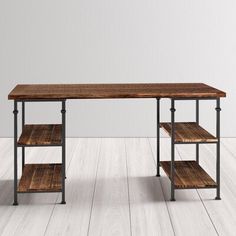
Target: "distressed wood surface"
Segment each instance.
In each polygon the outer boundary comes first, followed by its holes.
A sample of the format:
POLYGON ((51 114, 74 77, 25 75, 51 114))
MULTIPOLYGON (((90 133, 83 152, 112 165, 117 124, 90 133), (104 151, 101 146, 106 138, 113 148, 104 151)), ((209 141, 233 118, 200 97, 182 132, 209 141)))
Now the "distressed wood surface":
POLYGON ((22 193, 27 192, 56 192, 61 191, 62 187, 61 180, 61 164, 26 164, 21 178, 19 182, 18 191, 18 192, 22 193))
MULTIPOLYGON (((176 122, 175 125, 175 142, 184 142, 189 143, 194 142, 217 142, 217 138, 212 135, 207 131, 196 123, 194 122, 176 122)), ((160 125, 166 132, 171 137, 172 127, 171 123, 161 123, 160 125)))
POLYGON ((99 99, 106 98, 210 98, 225 97, 226 93, 217 89, 202 83, 134 83, 128 84, 26 84, 28 85, 21 84, 17 85, 10 93, 8 97, 10 100, 45 99, 91 99, 95 98, 99 99))
MULTIPOLYGON (((175 161, 175 180, 174 182, 175 188, 179 189, 198 188, 214 188, 217 186, 215 182, 203 169, 200 165, 198 165, 196 161, 191 161, 187 160, 189 161, 175 161)), ((170 178, 171 174, 171 161, 161 161, 161 166, 169 178, 170 178)))
POLYGON ((54 125, 51 124, 47 125, 25 125, 23 129, 22 133, 18 141, 18 145, 25 145, 29 146, 38 145, 61 145, 62 137, 62 125, 58 124, 54 125))

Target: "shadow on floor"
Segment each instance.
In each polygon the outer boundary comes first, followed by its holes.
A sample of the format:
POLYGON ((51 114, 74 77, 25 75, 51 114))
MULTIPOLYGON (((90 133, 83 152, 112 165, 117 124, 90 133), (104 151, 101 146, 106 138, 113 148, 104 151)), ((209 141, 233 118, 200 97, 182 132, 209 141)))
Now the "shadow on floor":
MULTIPOLYGON (((94 200, 97 204, 106 205, 113 205, 120 206, 128 204, 128 188, 129 190, 129 198, 132 205, 146 204, 162 202, 166 200, 169 201, 169 191, 164 200, 162 185, 169 185, 164 187, 170 191, 170 183, 168 177, 164 176, 160 178, 153 176, 136 176, 127 178, 125 177, 116 177, 98 178, 96 181, 96 187, 94 192, 95 180, 91 178, 70 178, 69 175, 66 181, 66 200, 67 204, 74 204, 78 207, 82 207, 92 203, 94 193, 94 200)), ((40 205, 60 203, 61 199, 61 193, 29 193, 25 194, 18 194, 19 203, 22 205, 40 205)), ((12 205, 13 199, 13 180, 0 180, 0 205, 12 205)), ((177 202, 188 201, 200 201, 200 198, 193 199, 189 191, 197 191, 195 190, 176 190, 176 198, 177 202)), ((203 199, 206 200, 214 200, 212 199, 203 199)))
POLYGON ((13 180, 0 180, 0 206, 7 205, 12 205, 13 201, 13 180))

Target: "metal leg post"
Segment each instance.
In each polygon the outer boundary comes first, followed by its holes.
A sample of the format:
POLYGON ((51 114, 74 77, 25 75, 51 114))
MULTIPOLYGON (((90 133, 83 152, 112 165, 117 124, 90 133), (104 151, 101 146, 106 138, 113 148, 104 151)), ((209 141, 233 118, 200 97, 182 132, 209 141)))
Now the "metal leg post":
POLYGON ((157 98, 157 172, 156 176, 159 177, 160 177, 160 100, 161 99, 157 98))
MULTIPOLYGON (((199 124, 199 100, 196 100, 196 123, 199 124)), ((199 165, 199 144, 196 144, 196 161, 199 165)))
POLYGON ((18 114, 17 101, 14 101, 14 112, 13 110, 14 118, 14 201, 13 205, 18 205, 17 194, 17 186, 18 182, 17 173, 17 142, 18 134, 17 130, 18 132, 17 122, 18 114))
MULTIPOLYGON (((25 103, 23 100, 22 105, 22 132, 25 124, 25 103)), ((25 163, 25 147, 22 147, 22 174, 24 169, 25 163)))
POLYGON ((218 140, 217 145, 217 149, 216 166, 216 179, 217 185, 216 200, 221 200, 220 195, 220 110, 221 112, 220 103, 220 99, 218 98, 216 102, 216 135, 218 140))
POLYGON ((66 162, 66 144, 65 140, 66 126, 66 115, 65 117, 66 112, 65 105, 65 101, 62 101, 62 108, 61 112, 62 114, 62 199, 61 204, 66 204, 65 197, 65 170, 66 162))
POLYGON ((174 183, 175 175, 174 177, 175 165, 175 110, 176 112, 175 105, 175 100, 173 99, 171 99, 171 110, 170 108, 171 114, 171 123, 172 127, 171 138, 171 201, 175 201, 175 187, 174 183))

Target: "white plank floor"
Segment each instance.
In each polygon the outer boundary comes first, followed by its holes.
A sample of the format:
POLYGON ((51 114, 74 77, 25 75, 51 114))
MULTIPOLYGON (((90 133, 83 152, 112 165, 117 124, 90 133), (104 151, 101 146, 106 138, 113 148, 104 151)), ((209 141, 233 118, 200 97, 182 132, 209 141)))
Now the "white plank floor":
MULTIPOLYGON (((214 201, 215 190, 176 190, 176 202, 170 202, 170 182, 162 170, 160 178, 155 177, 156 167, 156 140, 152 138, 123 138, 103 139, 89 138, 67 139, 67 158, 66 205, 60 205, 61 193, 27 194, 19 195, 19 207, 12 206, 13 194, 13 140, 1 138, 0 144, 0 235, 80 235, 103 235, 107 236, 116 235, 124 236, 129 235, 137 236, 162 235, 209 235, 236 235, 236 175, 236 138, 222 139, 221 152, 221 201, 214 201)), ((27 150, 27 162, 60 162, 60 149, 54 148, 32 148, 27 150)), ((201 145, 200 152, 200 163, 211 176, 215 177, 215 145, 201 145)), ((176 159, 188 160, 195 158, 195 145, 178 145, 176 149, 176 159)), ((170 139, 164 138, 161 141, 161 160, 170 160, 170 139)))

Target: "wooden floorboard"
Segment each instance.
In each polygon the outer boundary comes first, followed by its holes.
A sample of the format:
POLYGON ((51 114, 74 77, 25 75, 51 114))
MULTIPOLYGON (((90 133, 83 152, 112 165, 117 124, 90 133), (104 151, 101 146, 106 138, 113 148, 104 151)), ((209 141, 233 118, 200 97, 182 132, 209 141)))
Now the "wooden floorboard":
MULTIPOLYGON (((16 207, 12 206, 13 197, 13 193, 9 196, 11 200, 11 203, 8 207, 15 210, 10 216, 3 230, 1 235, 7 236, 12 235, 44 235, 45 231, 54 208, 54 204, 58 202, 59 193, 23 194, 19 194, 18 197, 20 205, 16 207)), ((26 158, 27 163, 34 163, 35 161, 44 163, 48 163, 49 160, 53 162, 60 162, 61 158, 61 148, 31 148, 27 149, 26 158)), ((74 144, 72 139, 71 141, 67 142, 68 151, 67 166, 70 161, 71 153, 74 149, 74 144)), ((21 165, 19 160, 19 170, 21 165)), ((12 174, 8 179, 12 179, 12 174)), ((13 185, 10 186, 13 188, 13 185)), ((11 161, 12 164, 12 158, 11 161)))
MULTIPOLYGON (((236 229, 236 186, 235 182, 236 176, 236 139, 222 139, 221 152, 221 201, 215 201, 214 198, 216 193, 215 189, 181 190, 176 191, 176 202, 170 202, 170 181, 162 170, 160 179, 155 177, 156 139, 149 139, 151 147, 146 139, 67 139, 67 158, 66 205, 59 204, 61 200, 61 193, 19 194, 19 201, 20 205, 16 207, 12 206, 13 196, 13 139, 0 139, 0 214, 0 235, 33 235, 37 236, 46 235, 121 235, 174 235, 235 235, 236 229)), ((61 162, 61 148, 31 148, 26 150, 27 156, 27 163, 36 163, 61 162)), ((210 176, 215 178, 215 145, 205 145, 200 145, 200 163, 210 176)), ((176 159, 183 160, 195 159, 195 145, 178 145, 176 149, 176 159)), ((161 160, 170 160, 170 139, 163 138, 161 142, 161 160)), ((19 155, 19 177, 21 170, 21 159, 19 155)))
POLYGON ((171 223, 168 213, 166 204, 160 183, 160 179, 156 177, 156 167, 153 160, 153 156, 151 148, 148 139, 144 138, 140 139, 135 138, 133 139, 126 139, 127 164, 128 170, 129 193, 130 197, 131 225, 132 235, 140 235, 138 236, 147 235, 151 236, 162 235, 174 235, 173 229, 171 223))
POLYGON ((100 157, 99 155, 100 149, 100 139, 78 139, 76 149, 73 155, 71 163, 67 174, 66 197, 66 205, 56 205, 52 215, 49 222, 45 235, 69 235, 67 236, 76 235, 87 235, 92 204, 93 195, 98 161, 100 157))
MULTIPOLYGON (((236 227, 236 186, 235 182, 236 174, 235 170, 236 162, 235 153, 234 148, 235 150, 236 139, 222 139, 221 152, 221 195, 222 201, 215 201, 216 191, 214 190, 206 191, 208 190, 198 190, 200 196, 213 223, 219 235, 227 235, 231 236, 235 235, 236 227)), ((215 166, 215 154, 216 150, 214 145, 201 145, 200 152, 200 164, 208 171, 210 175, 214 176, 216 175, 215 166)), ((188 146, 184 147, 177 147, 183 160, 190 157, 195 158, 195 150, 194 146, 188 146)))
MULTIPOLYGON (((166 199, 169 212, 174 229, 175 234, 181 236, 185 235, 187 236, 192 235, 196 236, 203 235, 217 235, 213 225, 202 203, 196 190, 176 190, 175 195, 176 201, 171 203, 170 198, 170 181, 166 174, 161 169, 161 183, 164 194, 165 199, 166 199)), ((161 160, 165 161, 171 159, 170 150, 170 139, 165 138, 161 140, 161 160)), ((156 139, 150 139, 151 144, 155 154, 156 152, 156 139)), ((176 152, 176 160, 180 160, 180 156, 176 152)))
POLYGON ((1 138, 0 141, 0 151, 1 149, 0 158, 1 163, 0 168, 0 215, 1 213, 0 220, 0 235, 2 235, 6 225, 8 224, 9 220, 14 212, 16 208, 11 207, 13 200, 11 196, 13 196, 13 184, 12 177, 13 173, 12 164, 13 144, 12 139, 8 138, 5 139, 1 138))
POLYGON ((236 158, 236 138, 222 138, 221 141, 223 147, 229 152, 230 152, 232 157, 236 158))
POLYGON ((92 236, 101 235, 115 235, 130 236, 130 223, 129 210, 128 193, 127 178, 126 159, 125 146, 124 139, 102 139, 101 152, 100 151, 101 158, 99 163, 94 197, 89 230, 88 235, 92 236))
MULTIPOLYGON (((51 212, 54 206, 54 203, 57 197, 54 193, 49 195, 47 194, 43 195, 37 194, 22 194, 17 196, 20 204, 20 205, 16 207, 12 206, 12 202, 10 206, 13 210, 14 208, 14 213, 9 217, 8 221, 3 230, 2 235, 31 235, 35 234, 39 235, 43 235, 45 229, 47 224, 50 217, 51 212)), ((42 161, 43 157, 47 158, 48 151, 43 151, 37 152, 33 151, 27 154, 27 161, 30 161, 36 158, 37 161, 42 161)), ((12 200, 13 202, 13 195, 11 195, 12 200)), ((10 178, 12 179, 12 175, 10 178)), ((54 154, 52 153, 54 157, 54 154)), ((13 184, 12 187, 13 189, 13 184)))

